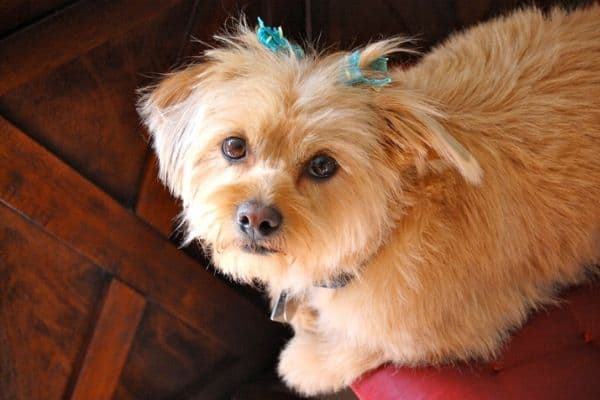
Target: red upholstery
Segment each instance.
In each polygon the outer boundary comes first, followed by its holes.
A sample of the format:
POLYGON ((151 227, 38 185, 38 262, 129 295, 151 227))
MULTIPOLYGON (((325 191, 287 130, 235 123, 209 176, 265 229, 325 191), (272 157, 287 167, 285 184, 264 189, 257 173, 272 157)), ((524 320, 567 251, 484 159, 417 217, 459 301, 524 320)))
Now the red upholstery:
POLYGON ((569 290, 563 297, 564 301, 557 307, 552 307, 538 313, 514 336, 498 361, 485 365, 470 365, 458 367, 430 368, 417 369, 385 367, 367 374, 351 386, 361 400, 440 399, 482 400, 487 399, 600 399, 600 283, 569 290))

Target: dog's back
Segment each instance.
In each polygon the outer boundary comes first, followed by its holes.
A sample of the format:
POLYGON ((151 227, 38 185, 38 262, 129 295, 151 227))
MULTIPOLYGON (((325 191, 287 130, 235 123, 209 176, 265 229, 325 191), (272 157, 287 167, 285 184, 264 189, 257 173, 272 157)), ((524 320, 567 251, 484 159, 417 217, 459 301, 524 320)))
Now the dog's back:
MULTIPOLYGON (((442 205, 434 211, 438 223, 426 229, 422 236, 435 238, 434 251, 427 252, 423 259, 442 277, 428 281, 427 293, 443 293, 444 287, 438 280, 453 281, 453 291, 472 294, 477 300, 477 307, 461 309, 462 319, 480 321, 476 328, 482 338, 485 331, 504 331, 521 323, 529 310, 551 299, 557 286, 582 282, 589 267, 600 262, 600 75, 600 7, 595 6, 570 12, 556 10, 546 13, 532 9, 520 11, 457 35, 425 57, 418 65, 405 71, 397 71, 395 77, 408 88, 424 93, 432 99, 447 116, 443 123, 450 133, 471 152, 483 170, 482 182, 475 186, 450 178, 453 172, 448 173, 437 197, 442 205), (440 271, 440 253, 448 271, 440 271)), ((451 306, 447 296, 436 311, 454 314, 460 303, 451 306)), ((475 341, 472 337, 464 341, 472 346, 475 341)))
POLYGON ((545 14, 538 10, 524 10, 473 29, 450 39, 445 45, 434 51, 404 77, 439 102, 448 115, 448 130, 472 152, 483 168, 485 174, 481 186, 467 191, 466 196, 479 196, 478 191, 484 193, 487 209, 495 211, 485 225, 498 225, 495 237, 489 239, 504 247, 504 266, 519 260, 529 266, 524 270, 522 265, 515 269, 538 280, 576 281, 581 275, 582 265, 597 263, 600 252, 600 24, 600 7, 591 7, 570 12, 555 10, 545 14))

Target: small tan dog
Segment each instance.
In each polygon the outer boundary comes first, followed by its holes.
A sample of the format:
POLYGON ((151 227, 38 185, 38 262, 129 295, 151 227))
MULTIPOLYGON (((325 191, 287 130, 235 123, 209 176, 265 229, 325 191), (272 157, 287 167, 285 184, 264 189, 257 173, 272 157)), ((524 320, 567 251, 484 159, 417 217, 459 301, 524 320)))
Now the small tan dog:
POLYGON ((413 366, 495 357, 513 329, 520 326, 532 310, 553 301, 558 286, 583 282, 588 268, 600 260, 600 8, 596 6, 571 12, 523 10, 458 34, 408 69, 398 68, 386 73, 383 56, 401 50, 402 40, 394 39, 371 44, 355 53, 320 54, 310 49, 305 53, 276 34, 266 39, 243 24, 233 33, 220 38, 224 47, 207 50, 204 62, 172 74, 142 97, 139 109, 153 136, 163 181, 182 199, 189 240, 200 239, 212 253, 216 267, 239 281, 264 283, 274 303, 282 292, 287 298, 276 303, 276 316, 289 319, 296 333, 280 356, 279 373, 290 386, 307 395, 330 392, 348 385, 362 373, 383 363, 413 366), (281 41, 277 50, 268 47, 271 39, 281 41))

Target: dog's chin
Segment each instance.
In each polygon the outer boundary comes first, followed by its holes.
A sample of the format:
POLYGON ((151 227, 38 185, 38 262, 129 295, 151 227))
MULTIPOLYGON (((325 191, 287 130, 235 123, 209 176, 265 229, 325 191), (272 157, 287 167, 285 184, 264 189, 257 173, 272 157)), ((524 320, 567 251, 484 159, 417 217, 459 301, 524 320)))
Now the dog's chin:
POLYGON ((240 245, 240 249, 244 252, 250 254, 258 255, 263 256, 267 256, 279 253, 279 251, 275 249, 256 243, 247 243, 240 245))
POLYGON ((212 254, 213 261, 217 269, 234 280, 240 283, 249 284, 253 285, 257 283, 278 287, 280 282, 287 271, 289 262, 281 249, 264 242, 237 241, 235 242, 230 242, 228 246, 224 246, 212 254))
POLYGON ((300 293, 321 283, 334 287, 336 283, 335 279, 344 274, 336 269, 332 270, 324 268, 310 268, 315 266, 297 258, 290 254, 288 248, 277 247, 268 242, 234 241, 227 246, 221 247, 221 251, 213 253, 213 260, 220 271, 238 282, 248 284, 260 284, 273 293, 283 290, 293 293, 300 293))

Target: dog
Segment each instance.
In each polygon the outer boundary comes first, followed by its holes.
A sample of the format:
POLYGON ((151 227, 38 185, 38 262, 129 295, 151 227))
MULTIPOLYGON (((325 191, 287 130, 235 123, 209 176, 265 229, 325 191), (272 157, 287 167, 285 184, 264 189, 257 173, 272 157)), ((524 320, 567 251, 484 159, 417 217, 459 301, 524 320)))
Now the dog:
POLYGON ((217 37, 221 45, 206 51, 202 61, 175 72, 144 92, 138 106, 159 159, 160 178, 182 202, 187 239, 201 241, 219 270, 237 281, 264 286, 274 308, 274 318, 291 323, 295 334, 280 355, 278 372, 288 385, 305 396, 337 391, 365 372, 387 362, 410 367, 492 359, 532 311, 554 302, 558 287, 582 283, 598 271, 593 265, 600 260, 600 9, 593 6, 572 11, 523 9, 456 34, 412 66, 387 69, 386 56, 406 50, 406 40, 395 38, 374 42, 354 52, 324 52, 290 43, 278 30, 261 25, 253 30, 242 20, 233 31, 217 37))

